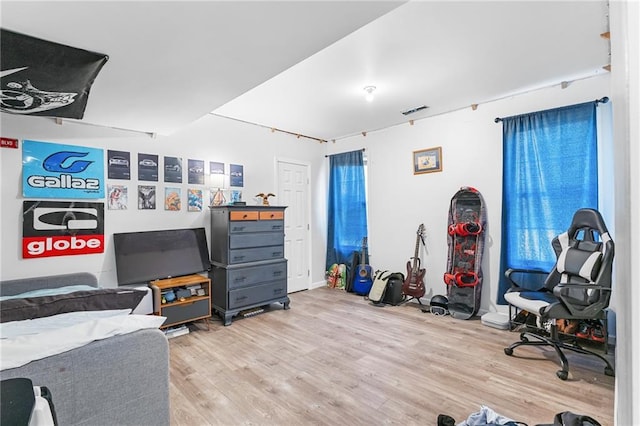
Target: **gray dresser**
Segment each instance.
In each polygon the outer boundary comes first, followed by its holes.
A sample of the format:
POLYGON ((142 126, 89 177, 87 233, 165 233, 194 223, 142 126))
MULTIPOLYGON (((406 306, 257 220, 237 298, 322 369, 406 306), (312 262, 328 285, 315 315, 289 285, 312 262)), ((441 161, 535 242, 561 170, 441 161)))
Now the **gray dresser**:
POLYGON ((273 303, 281 303, 285 309, 289 309, 289 299, 287 295, 287 261, 284 257, 284 207, 270 206, 214 206, 209 208, 211 213, 211 257, 212 267, 209 275, 211 279, 211 295, 212 311, 221 317, 225 325, 230 325, 233 317, 239 314, 251 314, 254 310, 273 303))

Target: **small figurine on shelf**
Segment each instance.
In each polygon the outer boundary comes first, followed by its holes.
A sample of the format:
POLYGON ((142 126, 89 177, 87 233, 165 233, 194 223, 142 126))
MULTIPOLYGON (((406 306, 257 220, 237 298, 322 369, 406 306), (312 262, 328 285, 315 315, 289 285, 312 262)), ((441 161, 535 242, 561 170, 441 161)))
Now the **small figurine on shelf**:
POLYGON ((262 204, 266 206, 270 206, 268 198, 272 196, 275 196, 275 194, 270 193, 266 194, 264 193, 260 193, 255 196, 257 197, 261 197, 262 199, 262 204))

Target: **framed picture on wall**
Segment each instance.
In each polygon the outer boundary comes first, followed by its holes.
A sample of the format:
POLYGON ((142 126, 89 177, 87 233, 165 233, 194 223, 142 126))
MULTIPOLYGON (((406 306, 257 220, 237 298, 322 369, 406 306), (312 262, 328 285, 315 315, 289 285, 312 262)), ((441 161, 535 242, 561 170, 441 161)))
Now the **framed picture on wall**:
POLYGON ((164 200, 165 210, 170 211, 181 211, 181 188, 175 187, 165 187, 165 195, 164 200))
POLYGON ((224 175, 224 163, 220 162, 209 162, 209 174, 215 174, 224 175))
POLYGON ((438 172, 442 171, 442 151, 441 147, 435 147, 422 150, 414 151, 413 154, 413 158, 414 174, 421 174, 425 173, 438 172))
POLYGON ((108 162, 108 179, 117 179, 130 180, 130 153, 125 151, 107 150, 108 162))
POLYGON ((127 210, 128 206, 128 187, 125 185, 114 185, 110 184, 107 186, 108 198, 108 210, 127 210))
POLYGON ((194 184, 203 185, 205 184, 204 179, 204 161, 202 160, 188 159, 188 184, 194 184))
POLYGON ((150 154, 138 153, 138 179, 142 181, 158 181, 158 155, 150 154))
POLYGON ((230 187, 244 187, 244 178, 243 165, 230 164, 230 187))
POLYGON ((203 209, 203 190, 196 188, 188 188, 188 212, 201 212, 203 209))
POLYGON ((138 210, 151 210, 156 209, 156 189, 154 185, 138 185, 138 210))
POLYGON ((171 183, 182 183, 182 158, 176 157, 164 156, 164 182, 171 183))

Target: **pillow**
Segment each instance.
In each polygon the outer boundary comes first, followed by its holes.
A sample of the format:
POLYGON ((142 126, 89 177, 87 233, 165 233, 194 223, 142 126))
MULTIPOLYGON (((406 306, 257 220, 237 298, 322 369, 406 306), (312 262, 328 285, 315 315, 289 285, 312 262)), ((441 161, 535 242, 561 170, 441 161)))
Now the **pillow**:
POLYGON ((142 290, 115 288, 113 289, 99 289, 88 291, 79 291, 71 293, 38 297, 30 297, 19 299, 11 299, 0 302, 0 322, 6 322, 45 317, 63 313, 78 311, 91 311, 121 309, 134 309, 148 292, 142 290))
POLYGON ((566 273, 579 276, 592 283, 599 271, 602 259, 602 253, 598 251, 595 252, 582 250, 581 249, 568 247, 563 250, 559 255, 556 267, 559 273, 566 273))
POLYGON ((55 288, 48 288, 33 290, 13 295, 1 296, 0 301, 19 298, 36 297, 61 294, 70 293, 78 291, 91 291, 96 290, 96 286, 84 285, 73 285, 71 286, 67 286, 55 288))

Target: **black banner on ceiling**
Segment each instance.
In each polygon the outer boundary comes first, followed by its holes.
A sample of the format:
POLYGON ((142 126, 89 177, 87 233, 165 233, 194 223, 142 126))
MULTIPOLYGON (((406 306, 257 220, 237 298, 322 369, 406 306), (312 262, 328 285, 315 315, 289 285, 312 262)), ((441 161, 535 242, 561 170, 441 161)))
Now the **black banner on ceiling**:
POLYGON ((107 55, 76 48, 40 39, 0 28, 1 49, 0 58, 1 67, 0 82, 1 93, 0 108, 2 112, 40 116, 82 119, 91 87, 96 77, 108 59, 107 55))

